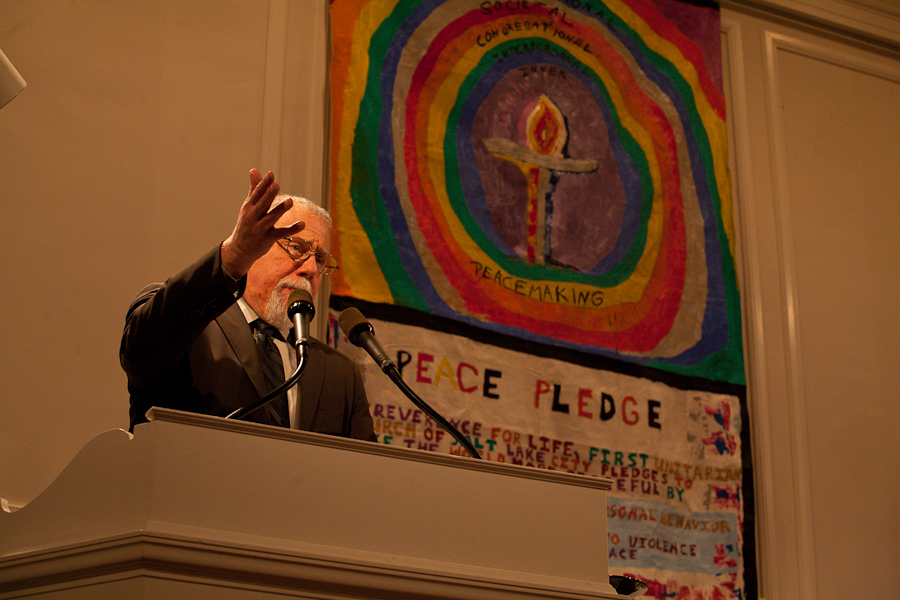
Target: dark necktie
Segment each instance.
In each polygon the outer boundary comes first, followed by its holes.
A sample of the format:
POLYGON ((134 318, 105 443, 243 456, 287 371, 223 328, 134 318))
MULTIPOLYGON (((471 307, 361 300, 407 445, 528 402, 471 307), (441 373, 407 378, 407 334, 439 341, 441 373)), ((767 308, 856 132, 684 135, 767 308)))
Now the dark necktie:
MULTIPOLYGON (((284 383, 285 379, 282 358, 273 338, 283 339, 280 332, 274 327, 260 319, 251 323, 254 337, 260 354, 267 386, 267 393, 284 383)), ((270 415, 274 424, 290 428, 290 420, 288 410, 287 393, 282 393, 266 405, 265 409, 270 415)))

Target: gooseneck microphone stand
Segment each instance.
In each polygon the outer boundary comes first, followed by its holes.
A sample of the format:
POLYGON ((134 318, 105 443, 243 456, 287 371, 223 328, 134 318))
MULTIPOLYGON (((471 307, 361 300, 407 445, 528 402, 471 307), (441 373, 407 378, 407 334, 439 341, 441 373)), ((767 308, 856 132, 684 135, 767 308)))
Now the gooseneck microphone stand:
POLYGON ((304 346, 298 353, 299 358, 297 368, 289 378, 282 384, 268 393, 255 403, 238 409, 227 415, 225 419, 233 419, 240 420, 251 413, 267 404, 296 384, 302 375, 306 365, 306 347, 304 346))
POLYGON ((415 394, 415 392, 406 384, 395 365, 392 362, 384 371, 388 376, 413 403, 435 421, 443 428, 474 458, 483 460, 483 457, 469 440, 442 416, 415 394))
POLYGON ((302 375, 307 363, 308 349, 309 345, 308 336, 309 323, 315 312, 310 293, 303 289, 299 289, 292 292, 288 299, 288 316, 294 324, 295 334, 295 348, 298 364, 292 375, 282 384, 272 390, 255 403, 238 409, 229 414, 225 418, 239 420, 270 402, 296 384, 302 375))
POLYGON ((345 310, 339 315, 338 322, 340 327, 352 344, 362 348, 369 354, 382 370, 401 390, 413 403, 443 428, 474 458, 484 460, 481 455, 469 440, 442 416, 415 394, 411 388, 404 382, 395 364, 388 357, 374 336, 374 328, 358 309, 352 307, 345 310))

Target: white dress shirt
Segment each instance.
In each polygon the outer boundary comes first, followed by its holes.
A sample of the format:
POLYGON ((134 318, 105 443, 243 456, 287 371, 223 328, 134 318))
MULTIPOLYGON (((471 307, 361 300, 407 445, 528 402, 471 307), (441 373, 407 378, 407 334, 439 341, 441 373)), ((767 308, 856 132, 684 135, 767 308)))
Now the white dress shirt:
MULTIPOLYGON (((289 347, 287 343, 277 338, 273 340, 277 347, 281 356, 286 380, 292 375, 297 366, 297 362, 296 353, 289 347)), ((299 385, 295 385, 287 390, 288 407, 290 419, 290 424, 292 429, 298 429, 300 400, 299 393, 299 385)), ((246 302, 243 298, 238 298, 238 304, 247 320, 248 324, 251 323, 259 318, 255 312, 246 302)), ((284 329, 278 328, 284 339, 288 339, 291 328, 284 329)))

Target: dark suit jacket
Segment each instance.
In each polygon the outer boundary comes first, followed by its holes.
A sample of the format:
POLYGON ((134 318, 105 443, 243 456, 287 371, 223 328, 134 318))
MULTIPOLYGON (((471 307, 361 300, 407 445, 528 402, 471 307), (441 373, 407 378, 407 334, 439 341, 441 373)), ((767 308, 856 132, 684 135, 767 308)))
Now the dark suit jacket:
MULTIPOLYGON (((261 398, 267 391, 260 357, 250 327, 236 302, 243 290, 243 280, 236 284, 221 268, 218 246, 163 284, 152 284, 140 292, 128 310, 120 351, 120 362, 127 375, 130 395, 130 428, 146 420, 145 413, 152 405, 218 416, 224 416, 261 398)), ((314 338, 310 344, 307 364, 300 381, 300 429, 360 439, 375 440, 373 425, 360 372, 352 361, 314 338)), ((268 412, 261 408, 246 416, 245 420, 274 425, 268 412)))

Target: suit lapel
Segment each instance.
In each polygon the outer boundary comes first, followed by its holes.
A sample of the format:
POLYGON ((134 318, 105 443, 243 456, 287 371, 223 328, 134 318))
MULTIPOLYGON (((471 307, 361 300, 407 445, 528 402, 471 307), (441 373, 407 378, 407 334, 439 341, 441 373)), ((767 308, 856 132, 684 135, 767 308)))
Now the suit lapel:
MULTIPOLYGON (((250 328, 243 313, 238 305, 234 304, 215 320, 252 383, 259 397, 264 396, 267 390, 264 373, 259 353, 250 328)), ((299 429, 310 431, 323 388, 325 368, 324 352, 317 347, 318 341, 311 339, 306 366, 299 382, 300 402, 300 418, 299 429)))
POLYGON ((215 320, 216 321, 252 383, 259 397, 264 396, 267 390, 263 368, 257 347, 250 327, 243 313, 236 302, 215 320))
POLYGON ((316 341, 312 340, 308 351, 307 364, 301 377, 299 385, 300 389, 300 418, 299 429, 307 431, 311 430, 312 423, 323 388, 325 367, 324 354, 316 345, 316 341))

